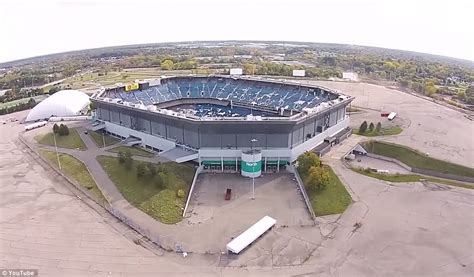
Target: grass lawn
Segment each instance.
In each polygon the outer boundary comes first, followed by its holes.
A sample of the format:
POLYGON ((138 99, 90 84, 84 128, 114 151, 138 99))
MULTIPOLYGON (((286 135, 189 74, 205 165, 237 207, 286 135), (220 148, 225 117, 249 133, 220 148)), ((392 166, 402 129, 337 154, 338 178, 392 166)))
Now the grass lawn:
POLYGON ((26 97, 28 98, 23 98, 4 103, 0 102, 0 109, 5 108, 7 108, 15 106, 19 104, 23 104, 28 103, 31 97, 26 97))
MULTIPOLYGON (((306 190, 316 216, 319 216, 335 214, 339 214, 345 211, 346 209, 352 201, 350 194, 348 193, 346 189, 332 169, 328 166, 325 165, 329 172, 330 176, 330 183, 324 190, 310 189, 306 188, 306 190)), ((301 176, 303 179, 305 177, 301 176)))
POLYGON ((104 147, 104 139, 105 141, 105 146, 109 146, 118 143, 119 141, 118 139, 113 137, 109 135, 104 135, 104 136, 100 133, 93 131, 89 131, 89 134, 90 136, 99 148, 102 147, 104 147))
POLYGON ((474 177, 474 169, 460 165, 436 159, 430 157, 415 150, 399 145, 376 141, 373 141, 366 143, 365 148, 367 151, 378 155, 394 158, 402 162, 411 167, 425 169, 462 176, 474 177))
MULTIPOLYGON (((63 148, 76 149, 85 150, 87 149, 84 143, 80 137, 76 129, 72 128, 70 129, 69 130, 70 134, 66 136, 62 136, 56 135, 56 139, 57 147, 63 148)), ((35 137, 35 140, 39 143, 44 145, 55 146, 54 141, 53 133, 51 132, 44 135, 39 135, 35 137)))
POLYGON ((379 136, 395 135, 399 134, 404 130, 400 127, 398 126, 394 126, 392 127, 383 128, 378 132, 376 132, 375 129, 372 131, 367 130, 366 132, 362 133, 358 130, 356 133, 359 135, 370 137, 379 136))
MULTIPOLYGON (((99 202, 106 202, 105 198, 92 177, 83 163, 79 160, 67 154, 61 153, 59 155, 62 171, 65 175, 74 180, 81 186, 89 191, 95 199, 99 202)), ((44 158, 49 161, 58 169, 58 162, 56 153, 52 151, 40 150, 40 155, 44 158)))
POLYGON ((470 185, 466 183, 463 183, 450 180, 418 175, 416 174, 397 174, 393 175, 389 174, 382 174, 374 172, 367 172, 362 169, 358 168, 352 168, 352 170, 358 173, 374 178, 382 180, 396 183, 397 182, 418 182, 424 180, 437 183, 453 186, 471 189, 474 189, 474 185, 470 185))
POLYGON ((133 156, 134 155, 148 157, 154 157, 154 154, 143 149, 138 147, 122 146, 117 146, 106 151, 117 153, 120 151, 124 151, 129 150, 133 156))
POLYGON ((106 156, 99 156, 97 159, 126 200, 155 219, 167 224, 173 224, 182 220, 182 212, 185 205, 186 197, 181 198, 177 197, 177 190, 182 188, 187 196, 194 174, 194 168, 186 165, 174 163, 163 163, 157 166, 158 173, 153 177, 148 175, 141 177, 137 177, 137 165, 141 163, 148 164, 147 162, 134 161, 132 166, 129 170, 122 164, 119 163, 117 158, 106 156))

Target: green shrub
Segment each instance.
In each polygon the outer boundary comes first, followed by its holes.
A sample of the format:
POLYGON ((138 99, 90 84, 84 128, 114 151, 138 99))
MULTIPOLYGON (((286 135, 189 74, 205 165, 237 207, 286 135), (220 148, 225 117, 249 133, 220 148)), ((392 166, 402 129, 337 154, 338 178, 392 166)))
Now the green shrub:
POLYGON ((368 125, 366 121, 365 121, 360 125, 359 132, 360 133, 365 133, 367 129, 368 125))
POLYGON ((376 126, 375 130, 378 134, 380 132, 382 127, 380 122, 378 122, 376 126))
POLYGON ((137 166, 137 177, 142 177, 146 175, 147 171, 147 167, 143 163, 139 163, 137 166))
POLYGON ((148 172, 151 177, 154 177, 156 175, 157 171, 155 165, 151 164, 153 163, 148 163, 147 166, 148 172))
POLYGON ((53 126, 53 133, 56 134, 59 132, 59 126, 55 123, 53 126))
POLYGON ((58 134, 61 136, 65 136, 69 135, 69 130, 67 126, 63 124, 60 124, 59 128, 58 129, 58 134))
POLYGON ((183 198, 185 195, 185 193, 183 189, 178 189, 177 192, 177 197, 179 198, 183 198))

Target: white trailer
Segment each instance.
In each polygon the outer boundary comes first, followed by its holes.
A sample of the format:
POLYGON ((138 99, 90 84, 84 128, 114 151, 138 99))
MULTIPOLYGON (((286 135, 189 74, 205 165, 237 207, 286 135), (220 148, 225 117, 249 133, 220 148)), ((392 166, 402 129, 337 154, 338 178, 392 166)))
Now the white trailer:
POLYGON ((397 115, 397 113, 396 112, 392 112, 388 115, 387 119, 388 117, 388 121, 389 119, 390 121, 394 119, 397 115))
POLYGON ((87 116, 81 115, 83 116, 78 116, 60 117, 50 117, 49 120, 51 122, 70 121, 84 121, 91 120, 92 118, 91 116, 87 116))
POLYGON ((41 121, 39 122, 38 122, 28 125, 24 127, 25 129, 25 131, 27 131, 41 127, 46 125, 47 123, 47 121, 41 121))
POLYGON ((231 242, 226 245, 226 249, 234 254, 238 254, 244 249, 252 243, 258 238, 275 225, 276 220, 268 216, 265 216, 252 226, 237 237, 232 240, 231 242))
POLYGON ((231 68, 230 71, 230 75, 242 75, 243 73, 243 72, 242 68, 231 68))
POLYGON ((293 70, 292 76, 295 77, 305 77, 305 70, 293 70))

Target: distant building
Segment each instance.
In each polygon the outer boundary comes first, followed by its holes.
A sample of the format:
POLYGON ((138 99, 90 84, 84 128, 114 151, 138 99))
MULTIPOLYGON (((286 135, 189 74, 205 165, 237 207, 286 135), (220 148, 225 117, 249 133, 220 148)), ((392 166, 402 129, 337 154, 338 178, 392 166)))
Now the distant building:
POLYGON ((230 71, 230 75, 242 75, 243 73, 243 72, 242 68, 231 68, 230 71))
POLYGON ((11 91, 11 89, 3 89, 5 90, 0 90, 0 97, 5 95, 7 92, 11 91))
POLYGON ((343 72, 343 76, 342 78, 346 80, 353 81, 358 81, 358 74, 354 72, 343 72))
POLYGON ((292 76, 295 77, 305 77, 305 70, 293 70, 292 76))
POLYGON ((252 57, 252 55, 234 55, 233 57, 237 59, 251 59, 252 57))

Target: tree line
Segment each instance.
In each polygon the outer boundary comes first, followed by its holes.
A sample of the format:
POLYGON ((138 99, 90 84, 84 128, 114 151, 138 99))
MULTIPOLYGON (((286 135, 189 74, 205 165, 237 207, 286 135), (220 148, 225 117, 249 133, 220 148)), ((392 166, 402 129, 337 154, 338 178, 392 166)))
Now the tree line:
POLYGON ((26 110, 32 108, 36 105, 36 101, 32 98, 30 98, 28 102, 21 102, 17 104, 12 106, 8 106, 6 105, 0 108, 0 115, 2 115, 16 112, 26 110))

